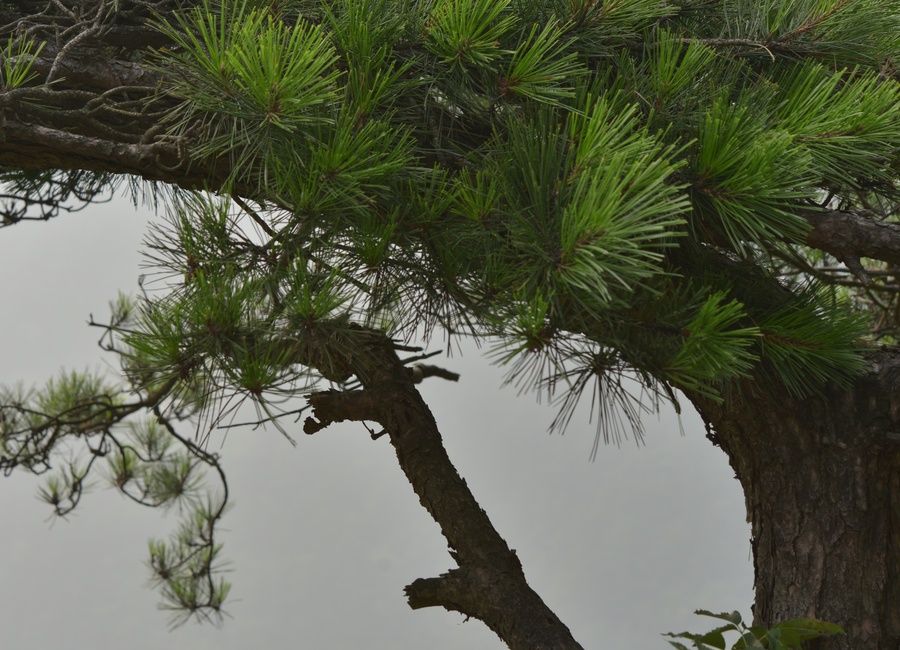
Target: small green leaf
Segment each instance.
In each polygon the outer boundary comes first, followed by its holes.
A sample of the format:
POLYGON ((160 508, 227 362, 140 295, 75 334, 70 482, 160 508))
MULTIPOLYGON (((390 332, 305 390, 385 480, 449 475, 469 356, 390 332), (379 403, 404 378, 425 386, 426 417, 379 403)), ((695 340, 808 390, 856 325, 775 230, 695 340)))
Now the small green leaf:
POLYGON ((714 648, 721 650, 725 650, 726 644, 722 631, 731 631, 731 627, 709 631, 700 638, 701 643, 707 644, 714 648))
POLYGON ((759 639, 764 636, 766 631, 763 627, 755 626, 748 629, 733 646, 733 650, 743 650, 747 648, 763 648, 765 647, 759 639))
POLYGON ((683 644, 673 641, 668 641, 669 644, 679 650, 689 650, 689 648, 683 644))
POLYGON ((742 622, 742 618, 740 612, 736 611, 721 613, 714 613, 707 610, 700 609, 695 611, 697 615, 710 617, 729 622, 734 625, 740 625, 742 622))
POLYGON ((843 629, 838 625, 812 618, 796 618, 773 626, 772 633, 777 633, 781 641, 789 646, 798 646, 806 640, 844 633, 843 629))

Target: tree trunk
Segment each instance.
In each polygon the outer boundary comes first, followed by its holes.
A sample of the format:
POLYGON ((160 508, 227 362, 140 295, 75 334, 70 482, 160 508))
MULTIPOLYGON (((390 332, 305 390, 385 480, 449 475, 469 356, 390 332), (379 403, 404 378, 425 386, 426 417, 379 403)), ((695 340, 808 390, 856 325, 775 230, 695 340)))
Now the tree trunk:
POLYGON ((766 393, 753 386, 720 406, 701 399, 692 399, 706 421, 710 439, 725 450, 742 485, 752 532, 756 598, 754 617, 757 624, 769 625, 796 617, 813 617, 842 625, 847 635, 818 641, 814 647, 822 649, 895 650, 900 647, 900 393, 900 350, 885 348, 870 354, 867 373, 848 391, 830 387, 818 398, 797 399, 785 394, 766 393))

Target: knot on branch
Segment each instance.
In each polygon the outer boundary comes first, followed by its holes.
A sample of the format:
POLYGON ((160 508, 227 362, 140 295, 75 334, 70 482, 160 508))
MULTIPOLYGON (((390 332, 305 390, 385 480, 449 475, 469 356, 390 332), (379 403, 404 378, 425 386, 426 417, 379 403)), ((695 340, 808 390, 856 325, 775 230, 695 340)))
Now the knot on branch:
POLYGON ((483 566, 466 565, 436 577, 418 579, 403 589, 411 609, 439 606, 482 621, 512 648, 545 648, 582 650, 581 646, 573 639, 568 629, 529 586, 523 576, 483 566))
POLYGON ((313 417, 307 417, 304 421, 303 429, 305 434, 310 435, 317 433, 331 424, 331 422, 326 420, 322 421, 317 420, 313 417))
POLYGON ((325 391, 311 394, 307 396, 307 402, 312 407, 313 415, 304 421, 304 432, 309 435, 315 434, 333 423, 349 420, 362 422, 367 421, 382 422, 382 400, 377 399, 369 390, 353 390, 351 391, 325 391))
POLYGON ((432 377, 439 377, 449 381, 458 381, 460 377, 459 374, 434 365, 415 363, 408 367, 407 371, 413 384, 421 383, 425 378, 432 377))

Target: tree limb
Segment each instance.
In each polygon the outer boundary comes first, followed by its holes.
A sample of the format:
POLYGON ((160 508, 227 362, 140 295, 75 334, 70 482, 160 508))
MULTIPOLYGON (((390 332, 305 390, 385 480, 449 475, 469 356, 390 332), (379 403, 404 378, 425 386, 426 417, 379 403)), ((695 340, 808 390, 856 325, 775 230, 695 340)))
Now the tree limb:
POLYGON ((850 265, 858 262, 860 258, 866 257, 894 264, 900 264, 900 224, 873 219, 861 211, 824 210, 820 212, 808 213, 804 216, 812 228, 806 238, 806 244, 826 252, 850 265))
MULTIPOLYGON (((315 433, 331 423, 343 420, 375 421, 382 425, 388 434, 402 469, 422 504, 440 527, 458 567, 441 577, 414 581, 406 590, 411 608, 438 606, 482 620, 513 650, 558 649, 581 649, 568 629, 528 585, 518 558, 499 534, 451 462, 432 414, 413 384, 413 380, 388 337, 370 330, 368 337, 355 336, 353 348, 333 337, 328 340, 340 350, 351 349, 354 374, 362 382, 363 390, 340 392, 332 391, 313 394, 308 398, 318 420, 309 417, 304 426, 306 433, 315 433)), ((350 329, 366 331, 357 325, 350 329)))
POLYGON ((582 647, 572 640, 568 628, 554 616, 551 620, 545 620, 546 606, 532 590, 523 591, 515 578, 506 574, 487 571, 480 567, 465 566, 435 578, 419 579, 404 588, 411 609, 438 606, 469 616, 484 608, 484 599, 491 601, 489 607, 498 612, 524 612, 525 616, 500 616, 498 621, 486 622, 513 650, 534 650, 543 648, 550 650, 576 649, 582 647))

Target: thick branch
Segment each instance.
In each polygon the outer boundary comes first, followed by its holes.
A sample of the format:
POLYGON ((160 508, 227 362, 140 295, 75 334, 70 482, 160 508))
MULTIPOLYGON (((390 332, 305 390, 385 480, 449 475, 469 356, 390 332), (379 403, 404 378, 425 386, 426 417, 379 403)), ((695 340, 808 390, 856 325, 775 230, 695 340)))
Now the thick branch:
POLYGON ((380 410, 377 397, 370 391, 331 391, 315 393, 307 397, 317 419, 309 416, 304 423, 304 432, 311 435, 316 433, 333 423, 344 421, 375 421, 379 419, 380 410))
POLYGON ((868 217, 858 211, 846 211, 828 210, 805 215, 812 228, 807 236, 806 243, 810 246, 827 252, 844 261, 866 257, 894 264, 900 264, 900 224, 876 220, 868 217))
POLYGON ((165 37, 148 22, 155 10, 163 11, 175 5, 167 0, 129 1, 98 3, 90 14, 67 8, 61 3, 22 1, 14 7, 0 7, 0 37, 27 35, 43 47, 32 62, 31 72, 37 75, 26 85, 0 92, 0 166, 36 171, 51 169, 99 171, 133 175, 190 189, 221 186, 230 173, 228 160, 198 162, 189 158, 187 143, 176 142, 160 128, 160 116, 180 101, 161 92, 164 74, 144 61, 148 46, 164 45, 165 37))
POLYGON ((316 433, 330 422, 350 419, 375 421, 382 425, 388 434, 402 469, 422 504, 440 527, 451 548, 451 554, 460 567, 439 578, 417 580, 406 589, 412 608, 439 606, 481 620, 511 648, 519 650, 580 648, 568 629, 528 585, 518 558, 499 534, 449 459, 433 416, 413 384, 414 378, 398 357, 391 341, 382 334, 351 325, 352 346, 332 336, 327 341, 341 351, 351 350, 353 370, 364 389, 344 393, 326 392, 309 396, 315 418, 308 418, 304 428, 309 433, 316 433), (357 331, 367 336, 354 335, 357 331))
MULTIPOLYGON (((98 51, 66 57, 60 61, 57 72, 65 87, 106 91, 118 87, 153 87, 158 85, 162 79, 160 74, 144 65, 130 61, 98 56, 98 51)), ((32 70, 43 77, 48 75, 53 65, 57 52, 55 47, 48 43, 34 61, 32 70)))
POLYGON ((197 189, 215 186, 215 179, 224 179, 227 174, 226 161, 218 161, 220 169, 213 169, 187 160, 186 153, 173 143, 155 142, 143 144, 82 135, 61 129, 9 120, 0 131, 0 157, 0 166, 24 170, 43 171, 50 169, 83 170, 135 175, 145 179, 167 183, 188 189, 197 189))
MULTIPOLYGON (((0 145, 0 160, 5 166, 7 159, 20 160, 30 152, 38 164, 45 163, 44 167, 53 167, 45 164, 52 159, 59 163, 79 161, 84 167, 99 171, 114 171, 129 173, 152 170, 161 162, 160 158, 171 158, 173 163, 178 158, 174 148, 159 144, 131 144, 90 137, 38 125, 26 124, 9 120, 5 125, 6 141, 0 145)), ((29 168, 20 164, 10 165, 22 168, 29 168)))
POLYGON ((486 607, 498 613, 498 617, 485 622, 511 649, 532 650, 555 650, 581 647, 572 640, 570 630, 554 615, 548 620, 548 609, 536 593, 529 589, 523 590, 520 582, 507 575, 484 570, 478 567, 464 567, 451 571, 436 578, 418 579, 404 589, 411 608, 416 609, 433 606, 438 606, 470 616, 486 607))

